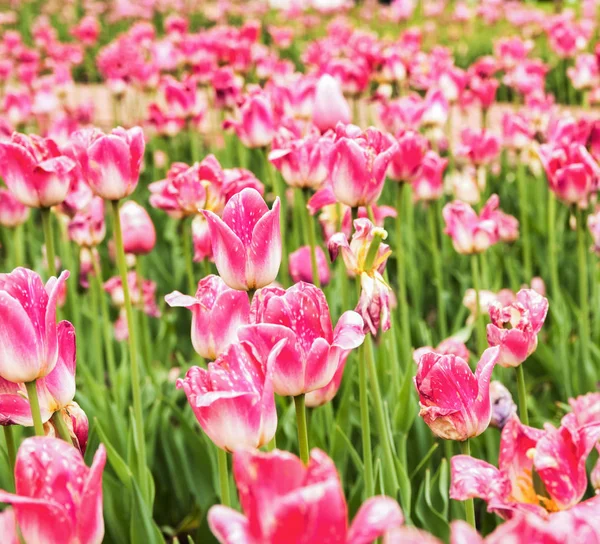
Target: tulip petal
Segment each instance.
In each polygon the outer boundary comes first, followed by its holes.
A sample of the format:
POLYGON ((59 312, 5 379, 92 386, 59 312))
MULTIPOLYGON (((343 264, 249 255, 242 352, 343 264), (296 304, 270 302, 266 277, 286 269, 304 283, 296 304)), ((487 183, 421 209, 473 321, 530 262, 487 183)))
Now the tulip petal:
POLYGON ((76 340, 74 327, 69 321, 61 321, 57 328, 58 350, 58 358, 54 369, 42 380, 48 392, 57 405, 55 410, 61 409, 74 399, 76 386, 75 382, 76 360, 76 340))
POLYGON ((79 507, 77 522, 77 531, 81 544, 101 544, 104 536, 103 502, 102 499, 102 478, 103 472, 106 462, 106 451, 104 445, 100 445, 94 456, 93 462, 88 473, 84 486, 79 507))
POLYGON ((211 507, 208 513, 208 520, 209 526, 213 534, 221 544, 252 544, 254 540, 249 532, 248 521, 246 517, 231 508, 220 505, 216 505, 211 507))
POLYGON ((404 521, 402 512, 397 502, 391 498, 381 496, 377 497, 373 497, 364 502, 354 518, 349 531, 347 540, 347 544, 370 544, 389 530, 402 525, 404 521))
POLYGON ((482 460, 476 459, 466 455, 457 455, 451 458, 451 475, 450 498, 457 500, 465 500, 476 497, 484 499, 485 501, 498 500, 502 500, 510 494, 510 484, 498 468, 482 460))
POLYGON ((343 350, 351 350, 357 348, 364 342, 365 334, 363 331, 364 322, 361 316, 356 311, 346 311, 340 318, 333 332, 333 338, 332 345, 343 350))
POLYGON ((0 175, 13 195, 23 204, 30 207, 40 207, 39 195, 32 183, 32 178, 36 163, 34 158, 23 146, 5 142, 0 142, 0 175))
POLYGON ((167 304, 171 307, 181 307, 190 308, 196 305, 200 304, 199 300, 194 297, 189 295, 185 295, 178 291, 173 291, 172 293, 168 294, 164 297, 167 304))
POLYGON ((466 522, 461 520, 456 520, 451 523, 450 527, 451 529, 450 544, 484 544, 484 539, 479 534, 476 529, 466 522))
MULTIPOLYGON (((280 222, 280 202, 278 197, 274 203, 272 209, 263 215, 258 221, 253 230, 248 252, 247 269, 247 283, 249 288, 258 288, 266 286, 275 280, 281 263, 282 249, 280 222)), ((259 196, 262 202, 259 192, 250 189, 259 196)))

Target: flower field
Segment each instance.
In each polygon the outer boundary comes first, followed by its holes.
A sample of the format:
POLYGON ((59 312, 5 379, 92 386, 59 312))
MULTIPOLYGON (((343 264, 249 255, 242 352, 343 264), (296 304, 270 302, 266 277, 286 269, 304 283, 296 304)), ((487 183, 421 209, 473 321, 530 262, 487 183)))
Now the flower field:
POLYGON ((563 2, 419 0, 269 0, 86 0, 80 1, 6 0, 0 8, 0 349, 0 540, 1 544, 205 544, 600 543, 600 46, 598 1, 563 2))

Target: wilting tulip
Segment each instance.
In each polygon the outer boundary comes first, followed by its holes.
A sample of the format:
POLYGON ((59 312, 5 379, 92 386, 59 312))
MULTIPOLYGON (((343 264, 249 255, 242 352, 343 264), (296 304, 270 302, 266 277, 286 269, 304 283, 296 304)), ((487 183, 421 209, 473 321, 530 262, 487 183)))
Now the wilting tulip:
POLYGON ((348 311, 341 316, 335 328, 332 327, 328 304, 322 291, 313 285, 300 282, 287 290, 267 288, 254 297, 251 308, 251 315, 255 323, 238 329, 239 340, 248 341, 264 360, 280 340, 287 339, 286 343, 274 359, 273 376, 273 385, 276 393, 283 396, 297 396, 326 386, 332 379, 339 366, 343 354, 359 346, 364 341, 363 320, 356 312, 348 311))
POLYGON ((122 228, 123 242, 125 253, 139 255, 146 254, 152 251, 156 242, 156 234, 153 222, 145 208, 131 200, 124 203, 121 207, 119 211, 122 228))
POLYGON ((232 127, 241 141, 246 147, 253 148, 265 147, 271 144, 276 130, 275 120, 272 106, 270 98, 265 94, 261 92, 257 92, 248 96, 242 105, 239 109, 239 120, 234 121, 232 120, 224 122, 224 128, 232 127))
POLYGON ((21 203, 11 192, 5 189, 0 189, 0 223, 3 227, 12 228, 16 227, 26 222, 29 217, 29 208, 21 203))
POLYGON ((465 360, 454 355, 440 355, 432 352, 426 353, 421 357, 414 382, 419 395, 420 407, 420 414, 433 433, 444 439, 464 441, 483 433, 490 423, 491 415, 491 403, 489 386, 492 372, 499 356, 499 348, 485 349, 474 375, 465 360))
POLYGON ((165 297, 166 303, 173 307, 187 307, 192 313, 192 321, 191 334, 193 347, 203 358, 213 360, 217 358, 232 343, 237 342, 237 331, 240 326, 248 324, 250 308, 247 293, 229 288, 219 276, 210 275, 198 282, 198 287, 194 297, 185 295, 175 291, 165 297))
POLYGON ((94 197, 86 208, 76 213, 73 218, 69 221, 68 228, 69 237, 79 246, 90 248, 99 245, 104 239, 106 233, 106 229, 104 213, 104 202, 102 198, 98 197, 94 197))
POLYGON ((280 341, 266 359, 257 358, 251 347, 245 344, 231 344, 213 363, 209 363, 208 368, 192 367, 187 373, 185 378, 177 381, 177 388, 183 389, 202 429, 217 446, 230 452, 251 448, 258 448, 267 443, 273 438, 277 427, 277 418, 272 379, 274 361, 281 350, 284 342, 280 341))
POLYGON ((129 196, 135 189, 138 184, 140 169, 144 153, 145 145, 143 131, 139 126, 127 130, 119 127, 107 135, 96 129, 79 131, 72 136, 71 147, 74 155, 79 163, 82 174, 95 194, 106 200, 116 201, 129 196))
POLYGON ((360 128, 353 125, 343 126, 338 124, 336 139, 330 155, 329 170, 333 191, 338 201, 350 207, 367 206, 375 204, 381 194, 388 165, 396 150, 396 144, 391 145, 385 135, 376 129, 370 128, 363 132, 360 128))
POLYGON ((455 250, 459 253, 466 254, 481 253, 494 244, 499 240, 498 224, 492 219, 487 219, 477 215, 471 206, 461 201, 456 200, 445 205, 443 209, 443 215, 446 225, 445 233, 451 236, 455 250))
POLYGON ((241 290, 250 290, 264 287, 275 280, 280 266, 282 247, 280 227, 279 197, 275 201, 273 207, 270 211, 260 194, 254 189, 246 188, 231 198, 223 211, 222 219, 210 211, 202 211, 208 222, 215 263, 221 277, 231 288, 241 290))
POLYGON ((516 301, 506 306, 498 302, 491 302, 489 309, 490 316, 492 323, 487 326, 487 338, 490 346, 500 346, 499 365, 506 367, 516 367, 526 360, 536 349, 538 341, 537 336, 543 325, 548 311, 548 300, 531 289, 522 289, 517 294, 516 301), (509 327, 505 328, 508 323, 509 327))
POLYGON ((338 123, 348 124, 351 120, 351 114, 349 105, 344 96, 338 81, 328 74, 324 74, 320 78, 317 84, 313 109, 313 122, 323 134, 328 130, 335 129, 338 123))
POLYGON ((15 198, 25 206, 39 208, 48 208, 64 201, 67 196, 72 180, 70 174, 76 166, 75 162, 63 154, 56 143, 50 138, 45 139, 35 135, 27 135, 14 133, 9 141, 0 141, 0 175, 15 198))
POLYGON ((37 273, 24 268, 17 268, 10 273, 0 275, 0 306, 3 310, 0 319, 0 350, 3 354, 0 360, 0 377, 14 383, 31 382, 47 375, 55 367, 58 356, 58 343, 56 317, 56 306, 61 287, 69 276, 69 271, 63 271, 58 279, 53 277, 49 279, 45 286, 37 273))
POLYGON ((211 507, 208 516, 209 526, 221 544, 276 544, 284 542, 288 544, 300 544, 306 542, 337 544, 367 544, 373 542, 387 531, 402 524, 404 520, 401 510, 395 500, 382 496, 372 497, 363 504, 348 528, 348 511, 340 480, 333 462, 325 453, 317 449, 312 449, 307 467, 293 454, 278 450, 267 453, 245 451, 236 452, 233 461, 233 469, 243 513, 221 505, 211 507))
MULTIPOLYGON (((302 282, 312 282, 311 250, 310 246, 303 246, 289 255, 289 270, 293 283, 302 282)), ((317 267, 321 286, 326 286, 330 280, 330 272, 328 263, 324 252, 321 247, 316 247, 316 253, 317 267)))
POLYGON ((499 429, 503 429, 506 424, 517 412, 517 407, 513 400, 511 393, 508 390, 500 381, 492 381, 490 384, 490 393, 492 405, 492 417, 490 423, 490 425, 499 429))
POLYGON ((444 172, 448 163, 447 159, 441 158, 435 151, 428 151, 422 160, 421 167, 412 182, 413 198, 417 201, 424 201, 426 202, 438 200, 442 197, 444 192, 443 181, 444 172))
POLYGON ((33 437, 25 439, 19 448, 15 468, 15 478, 16 490, 15 494, 0 490, 0 502, 12 504, 17 522, 24 540, 31 543, 50 544, 59 542, 67 544, 101 544, 104 534, 104 524, 102 512, 102 475, 106 459, 106 453, 102 443, 96 453, 91 468, 86 466, 79 451, 61 439, 46 437, 33 437))

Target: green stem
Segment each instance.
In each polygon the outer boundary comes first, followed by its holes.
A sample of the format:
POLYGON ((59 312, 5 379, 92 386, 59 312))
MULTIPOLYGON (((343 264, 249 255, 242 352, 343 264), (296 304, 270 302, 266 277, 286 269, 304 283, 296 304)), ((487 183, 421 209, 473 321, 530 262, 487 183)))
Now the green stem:
POLYGON ((91 321, 90 327, 92 330, 92 340, 89 345, 90 350, 89 354, 89 361, 93 361, 93 364, 96 371, 96 379, 99 384, 104 384, 104 370, 102 362, 102 340, 100 328, 101 324, 99 317, 99 294, 97 288, 92 288, 90 291, 90 306, 91 313, 90 317, 91 321))
POLYGON ((556 231, 557 227, 556 220, 556 197, 553 191, 549 189, 548 194, 548 247, 549 253, 548 257, 549 261, 552 295, 554 299, 558 299, 560 296, 560 288, 558 270, 557 250, 556 231))
POLYGON ((112 208, 117 262, 121 278, 128 328, 128 337, 131 372, 131 383, 134 415, 137 435, 139 482, 143 497, 148 500, 149 496, 146 471, 146 450, 144 428, 144 424, 139 371, 137 354, 136 330, 127 277, 128 273, 123 243, 119 209, 119 200, 111 201, 112 208))
POLYGON ((17 225, 13 230, 14 249, 15 267, 20 266, 26 266, 24 256, 23 233, 23 225, 17 225))
POLYGON ((220 487, 221 497, 221 504, 225 506, 230 506, 231 504, 229 484, 228 463, 227 452, 219 447, 218 449, 218 466, 220 487))
POLYGON ((51 221, 50 208, 41 208, 40 210, 44 235, 46 250, 46 255, 49 275, 56 277, 55 253, 54 248, 54 241, 51 221))
POLYGON ((367 381, 366 366, 366 353, 365 346, 360 347, 360 359, 358 363, 359 375, 359 392, 360 414, 362 444, 365 486, 365 497, 368 498, 374 495, 374 486, 373 465, 371 441, 370 419, 369 410, 367 381))
POLYGON ((60 412, 61 411, 55 411, 52 416, 52 422, 59 434, 60 438, 71 445, 73 444, 70 432, 69 431, 60 412))
MULTIPOLYGON (((466 520, 471 526, 476 529, 475 513, 474 506, 474 502, 473 498, 465 500, 466 520)), ((469 439, 468 439, 461 443, 461 447, 463 455, 470 456, 470 446, 469 439)))
POLYGON ((519 159, 517 169, 517 181, 519 196, 520 220, 522 246, 523 252, 524 274, 524 281, 530 283, 533 275, 532 252, 529 223, 529 204, 527 191, 525 165, 523 161, 519 159))
POLYGON ((196 290, 195 287, 195 282, 193 266, 193 254, 191 242, 192 240, 192 235, 189 228, 189 224, 186 218, 183 218, 180 223, 181 229, 181 236, 183 244, 183 249, 189 294, 193 296, 196 290))
POLYGON ((412 346, 409 316, 409 310, 407 300, 406 275, 405 250, 403 242, 403 236, 401 219, 403 208, 403 188, 402 184, 397 184, 397 195, 396 208, 398 215, 395 222, 396 228, 395 236, 398 285, 398 303, 400 316, 401 344, 403 357, 403 363, 405 368, 411 364, 411 350, 412 346))
POLYGON ((484 322, 484 317, 481 310, 480 301, 480 276, 479 269, 478 254, 472 254, 470 257, 473 283, 475 294, 476 329, 476 335, 478 355, 480 356, 486 348, 487 343, 487 339, 484 322))
POLYGON ((294 401, 296 414, 299 447, 300 457, 304 464, 307 465, 309 460, 309 451, 308 434, 306 418, 305 401, 305 394, 301 394, 294 397, 294 401))
POLYGON ((444 339, 447 337, 447 330, 446 315, 444 293, 443 276, 440 253, 440 249, 437 234, 437 230, 436 207, 430 206, 428 210, 428 219, 431 243, 431 247, 433 260, 435 281, 437 292, 438 320, 441 338, 444 339))
POLYGON ((34 381, 25 383, 26 388, 32 416, 36 436, 43 436, 45 435, 41 418, 40 408, 39 403, 36 386, 36 380, 32 380, 34 381))
POLYGON ((529 426, 529 422, 527 406, 527 396, 523 366, 521 363, 520 365, 516 367, 516 374, 518 391, 519 411, 519 415, 522 423, 529 426))
POLYGON ((585 218, 581 209, 578 206, 576 211, 577 225, 577 242, 579 285, 580 309, 581 314, 580 321, 581 356, 584 373, 579 380, 583 391, 593 387, 595 379, 595 371, 591 368, 590 355, 589 289, 589 282, 585 218), (581 384, 584 377, 588 383, 581 384))
MULTIPOLYGON (((138 310, 141 335, 140 341, 141 343, 141 349, 143 356, 143 361, 146 371, 151 378, 153 378, 152 366, 151 347, 152 342, 149 333, 150 324, 149 323, 147 314, 141 309, 138 310)), ((135 266, 139 292, 142 293, 143 272, 142 267, 141 256, 137 256, 135 266)))
POLYGON ((320 289, 321 286, 318 268, 316 249, 317 247, 314 228, 313 219, 308 210, 306 205, 308 193, 308 189, 299 189, 298 192, 300 193, 302 200, 302 211, 305 216, 305 220, 304 224, 305 230, 305 234, 308 239, 308 244, 310 248, 311 266, 313 284, 320 289))
POLYGON ((16 447, 12 425, 3 426, 4 433, 7 449, 9 464, 11 471, 12 478, 14 478, 14 471, 16 456, 16 447))

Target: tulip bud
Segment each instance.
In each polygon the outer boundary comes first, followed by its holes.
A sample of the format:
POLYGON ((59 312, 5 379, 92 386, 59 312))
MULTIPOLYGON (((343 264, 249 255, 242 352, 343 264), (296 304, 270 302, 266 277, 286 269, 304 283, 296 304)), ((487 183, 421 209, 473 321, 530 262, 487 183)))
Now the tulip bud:
POLYGON ((350 108, 343 94, 340 86, 336 79, 325 73, 319 80, 317 84, 313 112, 313 122, 322 133, 335 128, 338 123, 348 124, 351 120, 351 115, 350 108))
MULTIPOLYGON (((293 283, 304 282, 312 283, 311 246, 303 246, 289 255, 289 270, 293 283)), ((324 287, 330 282, 330 272, 326 256, 321 247, 316 247, 316 253, 317 267, 320 283, 324 287)))
POLYGON ((122 228, 124 249, 125 253, 139 255, 146 254, 152 251, 156 242, 156 234, 153 222, 148 213, 142 206, 133 201, 129 200, 122 205, 119 211, 122 228))

